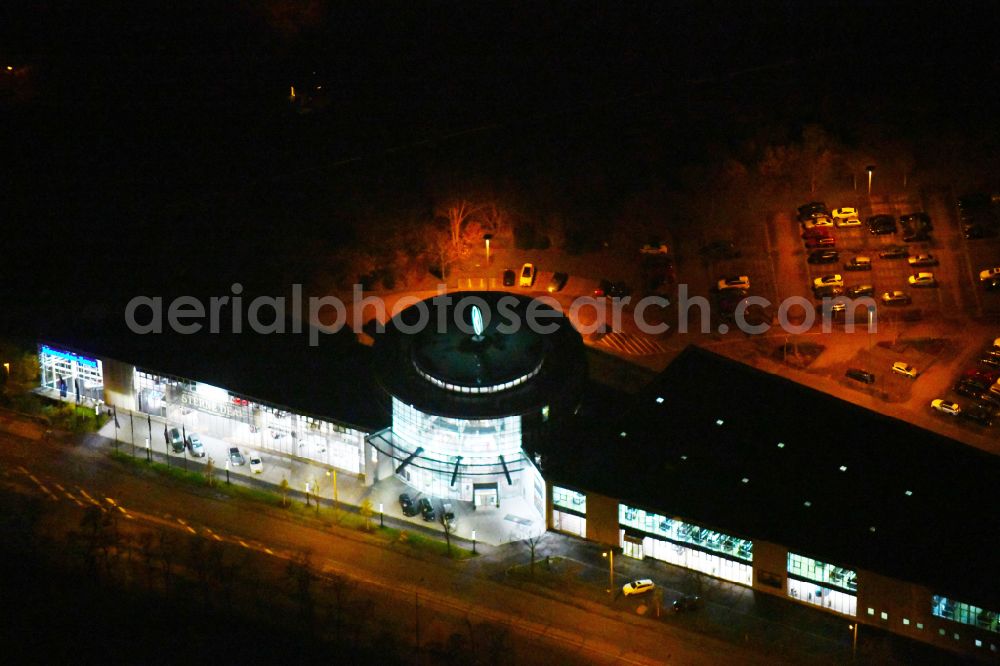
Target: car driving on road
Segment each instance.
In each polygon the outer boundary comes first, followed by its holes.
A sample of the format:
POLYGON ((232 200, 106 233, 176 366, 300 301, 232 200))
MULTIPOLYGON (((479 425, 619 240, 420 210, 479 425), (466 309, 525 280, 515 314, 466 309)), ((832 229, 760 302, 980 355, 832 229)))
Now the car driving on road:
POLYGON ((250 471, 255 474, 259 474, 263 473, 263 465, 261 457, 257 454, 252 453, 250 456, 249 465, 250 471))
POLYGON ((230 462, 235 466, 241 466, 245 464, 245 459, 243 455, 240 451, 238 447, 230 447, 228 455, 230 462))

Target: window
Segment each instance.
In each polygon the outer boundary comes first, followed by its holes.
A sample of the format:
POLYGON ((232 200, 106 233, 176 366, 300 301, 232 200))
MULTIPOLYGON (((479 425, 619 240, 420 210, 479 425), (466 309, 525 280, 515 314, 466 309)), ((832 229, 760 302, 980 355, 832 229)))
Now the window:
POLYGON ((553 505, 559 507, 565 508, 578 513, 586 514, 586 495, 576 491, 556 486, 553 486, 552 492, 553 494, 553 505))
POLYGON ((888 617, 888 616, 887 612, 883 611, 880 614, 880 616, 883 621, 887 621, 888 617))
POLYGON ((804 556, 789 552, 787 558, 789 572, 804 579, 820 583, 833 588, 838 588, 848 593, 856 593, 857 589, 856 575, 855 571, 820 561, 804 556))
POLYGON ((875 610, 874 609, 869 607, 867 610, 868 615, 870 616, 874 616, 875 612, 875 610))
POLYGON ((904 626, 906 626, 910 625, 910 620, 907 618, 903 618, 903 620, 902 622, 904 626))
POLYGON ((967 603, 955 601, 935 594, 932 598, 932 615, 1000 634, 1000 621, 996 612, 980 608, 967 603))
POLYGON ((732 536, 690 523, 622 504, 619 504, 619 525, 630 527, 656 537, 676 543, 694 545, 699 549, 712 551, 718 553, 722 556, 752 562, 753 541, 732 536))
POLYGON ((923 630, 924 626, 923 623, 919 622, 916 623, 916 628, 919 630, 923 630))

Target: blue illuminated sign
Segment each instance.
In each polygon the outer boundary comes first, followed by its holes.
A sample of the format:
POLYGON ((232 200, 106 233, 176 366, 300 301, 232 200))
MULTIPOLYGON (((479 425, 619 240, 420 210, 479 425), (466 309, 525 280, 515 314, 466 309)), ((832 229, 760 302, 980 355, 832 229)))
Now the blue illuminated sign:
POLYGON ((88 367, 97 368, 97 361, 95 360, 80 356, 74 353, 52 349, 44 344, 41 349, 42 354, 56 357, 88 367))

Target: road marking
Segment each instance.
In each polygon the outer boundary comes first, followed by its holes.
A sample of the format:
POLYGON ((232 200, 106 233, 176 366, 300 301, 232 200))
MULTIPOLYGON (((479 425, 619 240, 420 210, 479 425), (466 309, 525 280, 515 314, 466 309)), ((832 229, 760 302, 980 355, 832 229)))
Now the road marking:
POLYGON ((269 548, 265 547, 263 551, 270 555, 274 555, 276 553, 269 548))
POLYGON ((55 487, 62 492, 65 492, 65 489, 61 484, 57 483, 54 482, 55 487))
POLYGON ((112 506, 118 507, 115 500, 111 498, 105 497, 105 500, 112 506))
POLYGON ((242 540, 238 540, 239 544, 243 547, 249 549, 250 547, 246 542, 242 540))

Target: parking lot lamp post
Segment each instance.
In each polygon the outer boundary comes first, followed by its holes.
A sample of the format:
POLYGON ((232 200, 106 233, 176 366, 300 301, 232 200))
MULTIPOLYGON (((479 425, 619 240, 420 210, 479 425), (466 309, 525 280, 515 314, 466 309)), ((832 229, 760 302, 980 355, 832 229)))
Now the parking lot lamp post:
POLYGON ((866 167, 868 179, 868 187, 867 192, 869 197, 871 196, 872 180, 873 172, 875 168, 872 164, 866 167))
POLYGON ((852 631, 852 660, 856 659, 857 646, 858 626, 858 621, 848 626, 852 631))
POLYGON ((228 458, 226 461, 226 482, 228 486, 230 483, 230 461, 228 458))
POLYGON ((471 538, 472 537, 473 554, 476 554, 476 531, 472 530, 471 538))
POLYGON ((145 438, 145 446, 146 452, 147 462, 151 462, 151 455, 150 440, 147 436, 147 438, 145 438))
POLYGON ((486 258, 486 266, 489 267, 490 259, 490 242, 493 236, 492 234, 485 234, 483 237, 485 242, 486 258))
POLYGON ((384 507, 383 503, 379 503, 380 523, 380 528, 384 528, 384 515, 383 511, 384 507))
POLYGON ((602 556, 609 560, 609 588, 608 592, 613 594, 614 588, 614 581, 613 558, 614 553, 612 548, 609 548, 609 550, 605 552, 602 552, 602 556))

